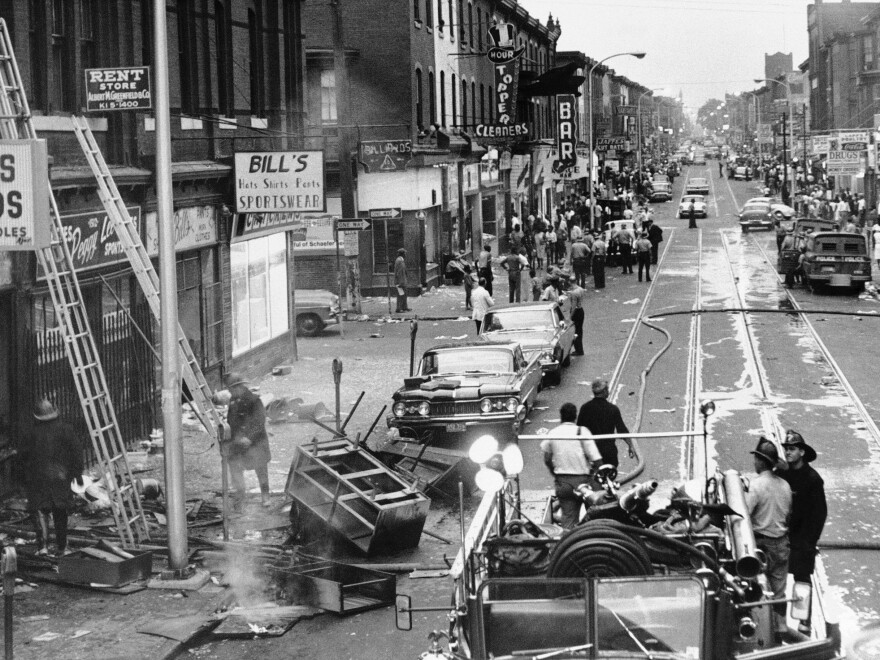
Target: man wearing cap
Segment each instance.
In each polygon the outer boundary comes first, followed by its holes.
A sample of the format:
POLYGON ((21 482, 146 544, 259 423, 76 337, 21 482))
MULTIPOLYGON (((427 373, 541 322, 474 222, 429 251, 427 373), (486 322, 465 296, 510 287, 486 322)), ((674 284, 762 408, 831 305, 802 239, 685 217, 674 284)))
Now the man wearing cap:
MULTIPOLYGON (((788 466, 780 459, 775 444, 761 435, 756 449, 750 452, 754 457, 754 467, 758 475, 751 480, 746 501, 757 547, 766 554, 766 576, 775 599, 785 599, 789 557, 789 524, 792 508, 792 496, 791 489, 786 481, 777 475, 775 471, 784 471, 788 466)), ((774 618, 774 629, 778 636, 787 632, 786 615, 787 607, 785 602, 773 604, 774 618)))
POLYGON ((72 506, 71 481, 75 480, 82 487, 83 453, 82 444, 72 428, 60 420, 58 411, 50 401, 43 399, 37 403, 33 411, 34 426, 18 450, 26 478, 25 483, 29 510, 35 518, 38 548, 37 555, 48 555, 48 515, 52 516, 56 539, 57 555, 69 554, 67 543, 68 512, 72 506))
POLYGON ((406 289, 408 284, 405 258, 407 251, 403 248, 399 248, 394 265, 394 274, 395 284, 397 291, 397 313, 412 311, 408 307, 407 293, 406 289))
POLYGON ((231 395, 227 416, 230 431, 230 435, 221 446, 228 463, 233 496, 233 503, 236 510, 240 510, 245 497, 244 470, 252 470, 256 472, 261 492, 263 506, 270 507, 269 490, 268 465, 271 459, 270 447, 265 426, 265 408, 260 398, 247 387, 248 382, 240 374, 232 373, 227 378, 227 386, 231 395))
MULTIPOLYGON (((608 381, 600 377, 592 382, 591 387, 594 398, 581 406, 577 420, 578 426, 585 426, 593 435, 616 434, 628 434, 629 430, 623 421, 619 408, 614 404, 608 401, 609 389, 608 381)), ((596 444, 602 456, 603 464, 611 464, 616 468, 619 462, 616 439, 596 439, 596 444)), ((628 444, 630 457, 634 456, 632 441, 628 438, 623 439, 628 444)))
MULTIPOLYGON (((822 533, 827 515, 827 507, 823 479, 809 464, 817 458, 815 450, 805 442, 801 434, 789 428, 782 446, 789 469, 779 474, 790 486, 793 499, 789 535, 791 545, 788 571, 793 575, 795 581, 810 585, 815 563, 818 541, 822 533)), ((809 617, 798 626, 802 632, 809 633, 809 617)))

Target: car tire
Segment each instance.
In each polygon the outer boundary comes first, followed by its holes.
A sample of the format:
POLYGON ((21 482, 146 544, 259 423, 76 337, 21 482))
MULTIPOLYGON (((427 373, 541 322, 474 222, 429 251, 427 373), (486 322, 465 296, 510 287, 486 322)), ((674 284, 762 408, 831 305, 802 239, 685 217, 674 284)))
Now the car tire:
POLYGON ((308 337, 315 337, 324 327, 324 323, 318 315, 310 313, 298 315, 296 319, 296 326, 298 334, 308 337))
POLYGON ((741 226, 741 229, 742 233, 748 233, 748 231, 749 231, 747 226, 741 226))
POLYGON ((563 368, 564 367, 569 367, 571 363, 571 350, 565 357, 562 363, 563 368))

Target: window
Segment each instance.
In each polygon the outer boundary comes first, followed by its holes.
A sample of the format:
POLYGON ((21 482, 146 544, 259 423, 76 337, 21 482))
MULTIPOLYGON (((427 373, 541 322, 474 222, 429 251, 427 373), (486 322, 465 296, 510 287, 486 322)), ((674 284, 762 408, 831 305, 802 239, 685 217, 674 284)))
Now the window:
POLYGON ((197 58, 197 35, 195 11, 192 5, 192 0, 177 0, 178 51, 180 75, 180 105, 182 113, 195 114, 198 110, 198 84, 199 74, 197 58))
POLYGON ((468 88, 466 80, 462 79, 461 84, 461 122, 462 128, 466 129, 468 125, 467 117, 468 103, 468 88))
POLYGON ((445 81, 445 72, 441 70, 440 75, 440 125, 446 128, 446 104, 445 81))
POLYGON ((480 108, 479 117, 481 123, 486 123, 485 108, 485 87, 483 83, 480 83, 480 108))
POLYGON ((476 85, 473 80, 471 83, 471 121, 474 126, 478 123, 477 109, 476 102, 476 85))
POLYGON ((413 5, 413 9, 414 13, 413 16, 415 21, 421 21, 421 13, 420 15, 421 8, 420 6, 421 0, 414 0, 413 5))
POLYGON ((72 5, 64 0, 52 0, 51 32, 52 46, 52 81, 49 86, 50 102, 50 110, 76 111, 75 95, 75 82, 73 65, 76 60, 71 51, 72 41, 69 31, 72 5))
POLYGON ((437 25, 438 31, 442 34, 444 26, 443 5, 443 0, 438 0, 437 9, 437 25))
POLYGON ((488 92, 488 108, 487 123, 491 123, 495 117, 494 102, 494 88, 491 84, 487 86, 488 92))
POLYGON ((250 97, 251 115, 259 117, 265 116, 265 105, 264 66, 261 21, 254 10, 248 9, 248 18, 249 49, 250 61, 250 97))
POLYGON ((98 19, 94 0, 81 0, 80 19, 80 45, 82 64, 82 68, 92 68, 96 67, 98 63, 96 50, 95 37, 96 26, 98 19))
POLYGON ((330 125, 336 124, 338 120, 337 111, 337 102, 335 84, 335 69, 322 69, 320 73, 321 124, 330 125))
POLYGON ((288 331, 288 303, 286 234, 281 232, 275 234, 231 245, 232 310, 233 318, 233 355, 248 350, 288 331))
POLYGON ((424 129, 423 114, 423 95, 422 72, 418 67, 415 71, 416 83, 416 121, 417 129, 420 131, 424 129))
POLYGON ((436 120, 436 101, 435 78, 434 72, 429 72, 429 83, 428 81, 429 89, 429 123, 434 123, 436 120))
POLYGON ((459 34, 462 45, 465 45, 467 37, 466 31, 465 16, 464 9, 463 0, 458 0, 458 12, 459 34))
POLYGON ((427 27, 434 27, 433 16, 433 11, 432 0, 425 0, 426 5, 425 12, 425 22, 427 27))
POLYGON ((217 255, 216 250, 206 249, 179 258, 177 262, 178 312, 181 327, 202 367, 208 367, 218 363, 222 357, 223 340, 222 327, 222 286, 218 280, 217 255))
POLYGON ((230 90, 231 89, 229 59, 230 55, 228 25, 227 8, 224 2, 216 0, 214 4, 215 25, 216 68, 219 112, 225 116, 233 116, 230 90))
POLYGON ((873 63, 873 48, 872 37, 869 36, 862 39, 863 51, 863 66, 864 70, 870 70, 874 68, 873 63))
MULTIPOLYGON (((453 7, 453 0, 448 0, 448 12, 450 28, 449 30, 450 40, 454 42, 455 30, 455 21, 453 7)), ((438 2, 442 2, 442 0, 438 0, 438 2)))
POLYGON ((451 125, 453 128, 457 126, 458 113, 457 102, 457 86, 456 75, 452 73, 451 82, 451 125))
POLYGON ((474 34, 474 25, 473 8, 473 4, 469 2, 468 7, 468 27, 469 43, 473 49, 475 43, 474 34))
POLYGON ((45 78, 47 69, 45 53, 46 35, 46 27, 45 6, 43 0, 29 0, 29 18, 28 25, 29 33, 31 84, 29 95, 30 105, 35 109, 46 110, 48 103, 46 96, 47 87, 45 78))

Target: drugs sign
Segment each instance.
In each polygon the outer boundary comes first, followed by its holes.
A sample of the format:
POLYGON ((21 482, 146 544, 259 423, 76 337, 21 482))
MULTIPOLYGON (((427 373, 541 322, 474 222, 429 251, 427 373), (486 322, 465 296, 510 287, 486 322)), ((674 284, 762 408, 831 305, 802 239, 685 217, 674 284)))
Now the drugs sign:
POLYGON ((45 140, 0 140, 0 250, 21 251, 38 249, 48 247, 50 242, 50 221, 47 147, 45 140))
POLYGON ((828 152, 827 167, 827 173, 830 175, 856 175, 860 173, 863 167, 863 152, 859 151, 841 150, 833 150, 828 152))
POLYGON ((125 67, 90 69, 85 69, 87 111, 139 110, 152 108, 152 100, 149 67, 125 67))

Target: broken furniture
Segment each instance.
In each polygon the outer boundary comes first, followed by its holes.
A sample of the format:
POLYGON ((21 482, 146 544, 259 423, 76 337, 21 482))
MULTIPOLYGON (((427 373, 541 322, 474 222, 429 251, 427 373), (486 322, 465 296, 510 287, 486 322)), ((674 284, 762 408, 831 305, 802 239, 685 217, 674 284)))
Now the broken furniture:
POLYGON ((84 548, 68 555, 62 556, 58 562, 59 577, 67 582, 83 584, 98 584, 113 587, 118 587, 133 582, 149 578, 152 572, 152 551, 120 551, 116 552, 96 546, 84 548))
POLYGON ((316 440, 310 444, 298 447, 289 473, 285 490, 293 499, 300 512, 318 519, 336 531, 367 555, 383 550, 417 547, 427 516, 431 500, 397 475, 365 449, 343 438, 320 442, 316 440))

